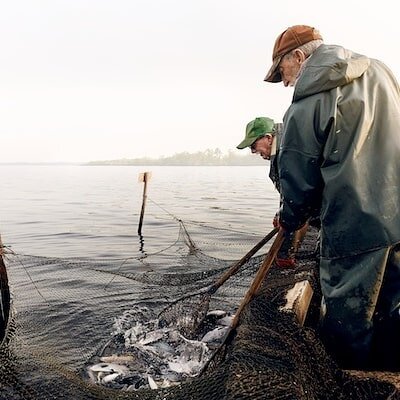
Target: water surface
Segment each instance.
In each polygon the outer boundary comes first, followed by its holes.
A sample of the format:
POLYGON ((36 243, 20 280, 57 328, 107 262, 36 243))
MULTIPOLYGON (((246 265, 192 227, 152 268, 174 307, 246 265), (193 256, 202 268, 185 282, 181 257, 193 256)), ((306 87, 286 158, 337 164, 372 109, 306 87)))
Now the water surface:
MULTIPOLYGON (((46 166, 0 166, 2 177, 2 187, 0 201, 0 231, 4 243, 11 246, 18 253, 60 257, 92 257, 133 256, 143 250, 151 253, 169 245, 176 238, 179 228, 178 219, 188 223, 187 229, 195 235, 198 224, 214 228, 212 238, 198 237, 199 245, 210 248, 211 253, 218 252, 215 239, 237 246, 247 237, 265 235, 271 228, 271 220, 278 207, 278 196, 267 176, 269 167, 258 166, 240 167, 192 167, 46 166), (138 224, 142 201, 143 184, 138 182, 139 172, 152 171, 152 177, 148 185, 148 196, 141 239, 137 234, 138 224)), ((227 258, 234 257, 243 250, 233 248, 226 254, 227 258)))

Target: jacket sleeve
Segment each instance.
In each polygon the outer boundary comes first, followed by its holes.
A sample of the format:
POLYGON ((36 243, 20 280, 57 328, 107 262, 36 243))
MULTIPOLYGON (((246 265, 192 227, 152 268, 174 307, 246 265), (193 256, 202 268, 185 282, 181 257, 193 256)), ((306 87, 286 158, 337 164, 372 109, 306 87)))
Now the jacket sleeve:
POLYGON ((318 215, 321 207, 323 185, 323 181, 320 168, 324 143, 318 128, 314 123, 315 115, 311 114, 308 108, 308 113, 292 104, 285 117, 286 124, 278 155, 278 165, 282 202, 280 212, 280 223, 288 232, 298 229, 312 216, 318 215))

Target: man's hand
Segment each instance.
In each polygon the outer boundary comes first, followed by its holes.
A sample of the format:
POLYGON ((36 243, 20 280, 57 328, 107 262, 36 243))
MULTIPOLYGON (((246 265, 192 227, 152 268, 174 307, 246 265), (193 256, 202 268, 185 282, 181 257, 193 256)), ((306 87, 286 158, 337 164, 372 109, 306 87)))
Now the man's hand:
POLYGON ((286 258, 277 258, 276 257, 275 262, 278 267, 285 268, 294 268, 296 265, 296 261, 294 257, 290 257, 286 258))
POLYGON ((293 232, 285 230, 280 221, 280 215, 278 211, 273 218, 273 226, 284 230, 285 240, 279 252, 275 261, 276 265, 280 267, 287 268, 292 268, 296 266, 296 260, 295 255, 302 240, 307 230, 308 226, 307 222, 297 230, 293 232))
POLYGON ((289 231, 282 223, 280 219, 280 213, 278 210, 275 214, 275 215, 272 222, 274 227, 277 228, 283 228, 285 231, 285 236, 289 236, 294 232, 300 231, 304 231, 304 234, 301 236, 304 236, 306 230, 307 230, 309 223, 308 225, 308 221, 307 221, 302 225, 297 228, 296 231, 289 231))
POLYGON ((275 215, 272 222, 274 227, 277 228, 281 227, 280 226, 279 219, 279 210, 275 215))
POLYGON ((287 231, 285 227, 281 224, 280 218, 280 214, 279 211, 277 211, 274 217, 272 222, 274 227, 276 228, 280 228, 284 229, 285 233, 285 237, 287 237, 291 235, 292 233, 291 231, 287 231))

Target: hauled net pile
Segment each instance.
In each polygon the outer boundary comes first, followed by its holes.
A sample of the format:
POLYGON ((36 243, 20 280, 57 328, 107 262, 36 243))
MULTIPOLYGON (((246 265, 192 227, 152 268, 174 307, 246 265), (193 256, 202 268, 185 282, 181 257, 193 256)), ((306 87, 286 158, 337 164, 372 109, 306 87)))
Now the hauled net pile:
MULTIPOLYGON (((233 262, 207 255, 207 242, 225 249, 229 259, 229 241, 224 242, 215 230, 197 226, 196 235, 208 241, 201 243, 181 222, 178 240, 156 253, 123 260, 72 258, 52 258, 8 253, 5 258, 11 292, 11 312, 5 336, 0 347, 0 399, 295 399, 399 399, 399 394, 392 385, 369 379, 356 379, 339 370, 325 352, 313 329, 299 327, 292 314, 282 311, 285 293, 297 281, 308 279, 316 291, 315 304, 319 303, 315 256, 315 231, 306 236, 295 269, 280 269, 273 266, 260 293, 243 312, 235 340, 217 356, 202 375, 196 376, 216 348, 263 258, 261 254, 253 257, 211 297, 208 315, 195 331, 185 334, 160 321, 159 314, 175 299, 210 286, 233 262)), ((169 320, 176 320, 197 304, 184 302, 185 311, 179 307, 171 308, 169 320)), ((308 326, 316 322, 318 310, 311 307, 308 318, 308 326)), ((243 253, 258 241, 260 237, 247 237, 243 253)))

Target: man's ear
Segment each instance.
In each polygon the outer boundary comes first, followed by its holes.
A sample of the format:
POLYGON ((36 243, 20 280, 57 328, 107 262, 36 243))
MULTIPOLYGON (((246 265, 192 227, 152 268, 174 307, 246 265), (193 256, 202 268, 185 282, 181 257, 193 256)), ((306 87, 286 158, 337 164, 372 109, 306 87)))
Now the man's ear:
POLYGON ((295 59, 300 65, 305 61, 306 57, 303 51, 299 49, 295 49, 293 52, 293 56, 295 59))

